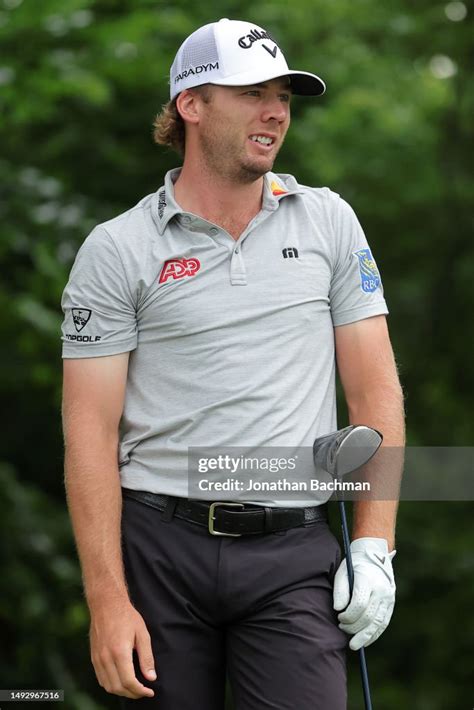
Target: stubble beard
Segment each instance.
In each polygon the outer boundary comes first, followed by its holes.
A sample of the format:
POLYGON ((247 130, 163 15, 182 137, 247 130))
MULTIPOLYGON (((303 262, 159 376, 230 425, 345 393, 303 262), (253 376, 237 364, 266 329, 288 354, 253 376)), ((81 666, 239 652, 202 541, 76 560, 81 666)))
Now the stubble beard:
POLYGON ((229 143, 228 136, 224 137, 215 131, 202 132, 200 138, 202 154, 206 164, 207 171, 214 175, 218 175, 223 180, 240 184, 248 184, 254 182, 272 169, 276 155, 274 153, 272 161, 254 159, 250 157, 236 144, 229 143))

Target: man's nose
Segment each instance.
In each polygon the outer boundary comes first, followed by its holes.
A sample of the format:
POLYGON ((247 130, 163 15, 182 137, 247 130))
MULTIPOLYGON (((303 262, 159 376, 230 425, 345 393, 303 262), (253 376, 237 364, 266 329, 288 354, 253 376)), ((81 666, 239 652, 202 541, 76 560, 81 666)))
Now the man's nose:
POLYGON ((265 102, 262 113, 262 120, 266 122, 272 119, 276 120, 279 122, 284 122, 288 116, 289 110, 289 104, 284 102, 279 98, 271 99, 265 102))

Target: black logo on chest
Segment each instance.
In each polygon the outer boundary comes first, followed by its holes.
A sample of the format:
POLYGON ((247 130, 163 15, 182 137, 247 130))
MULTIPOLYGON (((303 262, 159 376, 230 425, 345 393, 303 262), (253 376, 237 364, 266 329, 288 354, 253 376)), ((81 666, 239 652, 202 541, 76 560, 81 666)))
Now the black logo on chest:
POLYGON ((298 250, 294 247, 287 247, 289 248, 285 248, 282 250, 282 254, 285 259, 290 258, 299 258, 298 250))

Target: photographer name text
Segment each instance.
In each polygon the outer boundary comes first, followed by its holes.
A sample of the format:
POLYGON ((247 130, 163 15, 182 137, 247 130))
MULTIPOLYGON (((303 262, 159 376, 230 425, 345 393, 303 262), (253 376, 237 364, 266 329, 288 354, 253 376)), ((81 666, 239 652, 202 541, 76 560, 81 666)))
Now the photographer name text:
POLYGON ((285 478, 268 481, 264 481, 249 479, 245 481, 227 478, 229 479, 214 481, 207 479, 203 479, 199 480, 198 485, 199 490, 209 492, 209 491, 260 492, 292 491, 295 492, 361 492, 370 491, 370 482, 364 481, 365 482, 342 481, 338 479, 324 481, 317 479, 312 479, 309 481, 302 481, 290 480, 285 478))

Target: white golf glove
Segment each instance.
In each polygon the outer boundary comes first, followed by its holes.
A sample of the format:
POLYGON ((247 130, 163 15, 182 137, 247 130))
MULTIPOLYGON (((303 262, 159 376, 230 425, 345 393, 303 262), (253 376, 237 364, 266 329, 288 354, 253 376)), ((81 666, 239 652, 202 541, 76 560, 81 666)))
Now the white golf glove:
POLYGON ((388 545, 386 539, 365 537, 354 540, 351 544, 352 561, 354 572, 354 586, 352 598, 350 598, 348 574, 345 558, 335 574, 333 598, 335 611, 344 611, 338 615, 339 627, 345 632, 354 636, 349 643, 350 648, 355 651, 371 644, 380 636, 389 624, 394 609, 396 588, 392 564, 396 551, 388 553, 388 545))

